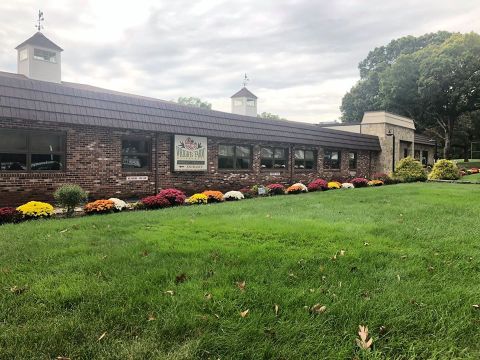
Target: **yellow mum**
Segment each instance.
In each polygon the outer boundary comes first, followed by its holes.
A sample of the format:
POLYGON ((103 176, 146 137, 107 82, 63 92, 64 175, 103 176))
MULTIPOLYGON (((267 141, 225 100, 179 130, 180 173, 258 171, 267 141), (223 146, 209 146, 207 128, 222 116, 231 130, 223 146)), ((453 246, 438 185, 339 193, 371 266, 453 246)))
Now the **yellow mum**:
POLYGON ((331 181, 330 183, 329 181, 327 185, 329 189, 340 189, 341 187, 341 183, 335 181, 331 181))
POLYGON ((25 217, 35 217, 33 218, 49 217, 53 215, 54 211, 53 206, 47 203, 34 201, 31 201, 16 208, 16 210, 20 212, 25 217))
POLYGON ((208 200, 208 196, 202 193, 197 193, 188 198, 186 201, 187 204, 199 204, 197 205, 203 204, 207 204, 208 200))

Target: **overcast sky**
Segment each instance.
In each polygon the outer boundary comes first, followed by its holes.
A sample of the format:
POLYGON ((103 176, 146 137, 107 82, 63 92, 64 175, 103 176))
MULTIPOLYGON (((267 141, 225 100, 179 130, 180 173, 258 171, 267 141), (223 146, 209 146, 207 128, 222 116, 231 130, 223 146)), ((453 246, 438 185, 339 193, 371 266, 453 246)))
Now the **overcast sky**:
POLYGON ((138 0, 134 1, 106 0, 64 0, 60 1, 0 0, 0 71, 16 72, 16 55, 14 47, 32 35, 37 11, 43 9, 45 16, 44 34, 64 49, 62 56, 63 80, 88 84, 168 100, 184 96, 197 96, 212 103, 215 110, 230 111, 230 96, 241 88, 244 72, 251 78, 248 88, 259 97, 259 112, 272 112, 292 120, 315 122, 336 120, 340 115, 339 108, 342 96, 358 79, 357 65, 374 47, 384 45, 392 39, 407 35, 416 35, 443 30, 466 32, 473 31, 480 32, 480 0, 395 0, 326 0, 254 1, 198 0, 194 1, 174 0, 138 0))

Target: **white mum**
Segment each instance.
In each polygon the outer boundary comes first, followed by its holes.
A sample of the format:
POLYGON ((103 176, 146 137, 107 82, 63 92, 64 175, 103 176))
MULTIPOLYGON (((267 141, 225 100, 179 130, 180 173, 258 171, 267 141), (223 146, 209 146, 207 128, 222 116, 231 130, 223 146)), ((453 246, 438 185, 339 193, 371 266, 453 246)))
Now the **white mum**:
POLYGON ((244 199, 244 195, 239 191, 227 191, 223 196, 224 200, 239 200, 244 199))
POLYGON ((354 187, 355 186, 351 183, 342 183, 342 188, 345 189, 353 189, 354 187))
POLYGON ((117 198, 111 198, 107 200, 109 200, 113 202, 116 210, 120 211, 124 209, 128 208, 128 204, 124 201, 117 198))
POLYGON ((307 186, 306 186, 302 183, 296 183, 291 186, 296 186, 301 187, 303 193, 304 192, 308 192, 308 190, 307 186))

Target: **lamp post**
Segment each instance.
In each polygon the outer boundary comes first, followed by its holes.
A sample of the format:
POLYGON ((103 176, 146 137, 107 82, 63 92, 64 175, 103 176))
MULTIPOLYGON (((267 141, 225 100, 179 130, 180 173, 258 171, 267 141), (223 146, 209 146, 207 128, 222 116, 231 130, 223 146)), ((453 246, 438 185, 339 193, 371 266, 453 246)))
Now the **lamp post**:
POLYGON ((439 157, 438 156, 438 143, 436 138, 434 139, 430 139, 429 142, 434 142, 435 144, 434 161, 434 163, 436 163, 439 157))
POLYGON ((392 172, 396 171, 395 170, 395 146, 396 144, 394 131, 392 130, 387 130, 389 131, 385 135, 389 137, 392 136, 393 143, 392 148, 393 152, 392 157, 392 172))

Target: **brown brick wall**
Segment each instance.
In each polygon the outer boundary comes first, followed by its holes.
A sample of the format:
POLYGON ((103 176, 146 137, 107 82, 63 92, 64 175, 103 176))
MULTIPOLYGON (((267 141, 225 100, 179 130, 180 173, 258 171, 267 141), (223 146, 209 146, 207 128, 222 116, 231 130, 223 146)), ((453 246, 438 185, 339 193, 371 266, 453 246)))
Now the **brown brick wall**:
POLYGON ((109 128, 66 125, 62 125, 46 122, 27 123, 19 120, 1 119, 0 127, 39 130, 63 131, 67 135, 66 172, 12 173, 0 173, 0 206, 15 206, 29 200, 37 200, 52 201, 52 193, 59 186, 66 183, 78 184, 88 191, 91 199, 117 197, 125 199, 154 194, 159 188, 176 187, 191 193, 209 188, 223 191, 237 189, 255 184, 265 184, 277 182, 287 185, 299 181, 306 183, 319 177, 342 180, 357 176, 368 176, 371 172, 379 154, 366 151, 358 151, 358 168, 355 174, 348 170, 348 150, 342 149, 342 165, 340 170, 332 171, 323 171, 323 148, 299 146, 295 148, 310 149, 317 151, 317 169, 299 171, 292 168, 294 147, 289 144, 235 141, 218 138, 208 138, 208 172, 172 172, 170 159, 172 135, 162 133, 156 134, 138 131, 126 131, 109 128), (150 137, 152 145, 152 161, 151 172, 127 172, 122 170, 121 161, 121 138, 125 135, 137 135, 150 137), (250 145, 253 150, 252 170, 225 171, 219 170, 217 164, 218 144, 227 144, 250 145), (274 146, 290 148, 288 168, 284 170, 266 170, 260 168, 260 146, 274 146), (148 181, 126 181, 127 176, 133 175, 148 176, 148 181), (158 174, 155 173, 155 161, 158 165, 158 174))

